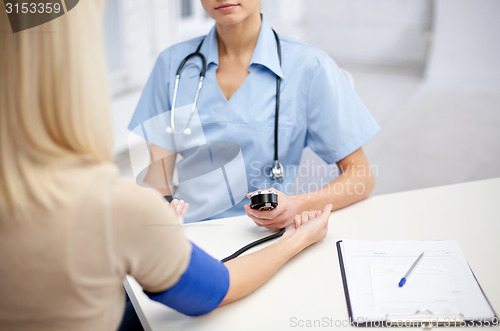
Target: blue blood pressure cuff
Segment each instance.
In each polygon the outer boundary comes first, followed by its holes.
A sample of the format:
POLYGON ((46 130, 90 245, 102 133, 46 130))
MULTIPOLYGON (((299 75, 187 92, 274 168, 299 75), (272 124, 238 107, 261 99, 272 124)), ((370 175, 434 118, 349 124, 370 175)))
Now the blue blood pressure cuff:
POLYGON ((152 299, 162 303, 184 314, 191 316, 196 316, 205 314, 218 307, 218 306, 225 296, 229 288, 229 272, 223 263, 215 259, 192 243, 192 250, 189 264, 186 270, 177 283, 170 288, 160 293, 145 293, 152 299))

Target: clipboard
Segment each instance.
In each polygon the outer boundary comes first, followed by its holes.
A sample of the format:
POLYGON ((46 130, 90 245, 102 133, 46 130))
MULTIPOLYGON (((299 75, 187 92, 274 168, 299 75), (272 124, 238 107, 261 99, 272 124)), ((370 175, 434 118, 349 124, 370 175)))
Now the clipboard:
POLYGON ((457 242, 452 240, 440 241, 419 241, 415 240, 375 241, 341 240, 336 243, 349 318, 352 325, 359 327, 450 327, 495 326, 500 325, 498 318, 467 262, 457 242), (415 270, 404 287, 399 287, 398 282, 410 265, 422 251, 426 253, 421 264, 415 270))

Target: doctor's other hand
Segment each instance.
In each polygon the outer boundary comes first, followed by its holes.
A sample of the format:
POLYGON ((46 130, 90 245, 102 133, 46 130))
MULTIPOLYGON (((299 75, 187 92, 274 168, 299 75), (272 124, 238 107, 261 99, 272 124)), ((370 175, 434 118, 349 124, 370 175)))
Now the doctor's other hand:
MULTIPOLYGON (((255 209, 251 209, 249 204, 244 206, 247 216, 251 218, 258 226, 262 226, 275 231, 287 226, 293 222, 295 217, 299 212, 298 207, 293 198, 273 188, 269 189, 278 193, 278 206, 271 210, 266 210, 260 211, 255 209)), ((249 197, 254 192, 252 192, 246 195, 249 197)))
POLYGON ((304 240, 305 247, 323 239, 326 235, 328 230, 328 221, 331 214, 332 205, 328 204, 320 211, 305 211, 295 216, 293 223, 289 226, 283 236, 284 239, 289 238, 294 238, 294 240, 301 238, 304 240))
POLYGON ((183 218, 185 215, 189 207, 189 204, 182 200, 177 199, 173 199, 169 204, 175 211, 179 217, 183 218))

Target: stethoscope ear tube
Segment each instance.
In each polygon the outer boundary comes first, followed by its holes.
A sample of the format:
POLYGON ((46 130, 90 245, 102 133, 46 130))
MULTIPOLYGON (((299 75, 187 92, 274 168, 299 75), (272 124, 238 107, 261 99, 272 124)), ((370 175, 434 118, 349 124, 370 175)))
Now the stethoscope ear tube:
POLYGON ((198 102, 199 95, 202 87, 205 74, 206 70, 206 60, 204 56, 200 53, 198 48, 196 52, 192 53, 187 56, 183 60, 179 66, 176 73, 176 77, 174 85, 174 91, 172 105, 171 114, 170 112, 171 121, 170 126, 166 128, 166 132, 170 134, 172 133, 176 134, 180 133, 186 135, 190 135, 192 130, 188 127, 190 123, 198 102), (194 57, 199 57, 202 62, 202 68, 200 72, 198 86, 195 97, 189 117, 183 130, 179 132, 175 127, 175 109, 177 98, 178 90, 180 79, 180 75, 183 68, 187 61, 194 57))
MULTIPOLYGON (((195 52, 188 55, 182 60, 176 72, 176 76, 174 88, 174 92, 171 113, 171 121, 170 126, 165 129, 168 134, 182 134, 189 135, 190 133, 189 125, 197 104, 207 67, 205 58, 200 51, 204 38, 197 48, 195 52), (187 62, 194 57, 199 57, 202 62, 202 67, 200 73, 200 78, 194 102, 189 117, 183 130, 178 132, 175 127, 175 109, 181 72, 187 62)), ((284 174, 283 168, 279 162, 278 153, 278 138, 279 118, 280 96, 280 78, 277 74, 276 79, 276 91, 275 114, 274 141, 274 166, 270 173, 271 178, 281 183, 283 182, 284 174)), ((274 29, 272 30, 276 40, 277 51, 280 67, 282 63, 281 48, 279 37, 274 29)))
POLYGON ((180 74, 183 68, 187 61, 194 57, 198 57, 201 59, 202 63, 202 68, 200 72, 200 77, 204 77, 205 76, 206 68, 206 60, 204 56, 198 50, 195 52, 190 54, 183 59, 178 68, 176 74, 176 76, 180 76, 180 74))

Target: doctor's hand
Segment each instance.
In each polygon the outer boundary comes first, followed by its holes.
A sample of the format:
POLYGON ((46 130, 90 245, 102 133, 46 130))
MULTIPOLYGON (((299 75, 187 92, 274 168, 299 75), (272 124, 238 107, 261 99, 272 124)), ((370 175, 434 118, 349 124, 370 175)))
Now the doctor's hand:
POLYGON ((174 199, 169 203, 169 204, 171 208, 173 208, 179 217, 183 218, 187 212, 188 208, 189 208, 189 204, 182 200, 174 199))
MULTIPOLYGON (((269 189, 278 193, 278 206, 271 210, 266 210, 260 211, 255 209, 251 209, 249 204, 244 206, 247 215, 259 226, 265 227, 271 230, 275 231, 287 226, 293 222, 295 217, 299 212, 298 207, 293 198, 273 188, 269 189)), ((253 191, 246 196, 249 198, 253 191)))

